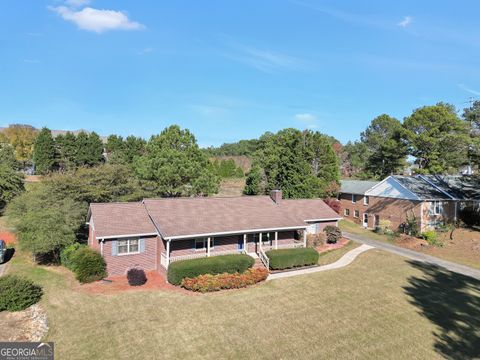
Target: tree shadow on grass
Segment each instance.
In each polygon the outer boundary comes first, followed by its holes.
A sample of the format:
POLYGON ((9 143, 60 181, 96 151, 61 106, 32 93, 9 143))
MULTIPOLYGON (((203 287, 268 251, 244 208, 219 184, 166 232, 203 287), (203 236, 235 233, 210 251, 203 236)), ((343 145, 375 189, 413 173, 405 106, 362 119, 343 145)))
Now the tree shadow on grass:
POLYGON ((410 302, 418 308, 421 314, 437 326, 438 330, 434 332, 435 340, 435 351, 444 357, 452 359, 472 359, 480 358, 480 280, 452 272, 438 266, 415 261, 408 261, 412 266, 422 271, 425 276, 413 277, 408 278, 409 285, 404 287, 405 292, 410 296, 410 302))

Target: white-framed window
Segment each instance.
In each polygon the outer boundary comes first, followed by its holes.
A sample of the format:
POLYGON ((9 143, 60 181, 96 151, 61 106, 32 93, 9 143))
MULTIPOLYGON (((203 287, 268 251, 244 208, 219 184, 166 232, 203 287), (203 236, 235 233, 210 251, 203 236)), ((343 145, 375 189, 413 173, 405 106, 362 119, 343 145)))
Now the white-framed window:
POLYGON ((359 210, 354 210, 354 216, 355 218, 359 218, 359 210))
POLYGON ((369 205, 369 196, 364 196, 363 200, 363 204, 365 205, 369 205))
MULTIPOLYGON (((198 251, 207 249, 208 245, 208 238, 198 238, 196 239, 195 240, 195 251, 198 251)), ((210 241, 210 249, 213 249, 215 245, 214 246, 215 242, 214 238, 211 238, 210 241)))
POLYGON ((136 254, 139 253, 139 239, 125 239, 121 240, 118 240, 117 245, 117 251, 118 255, 136 254))
POLYGON ((352 194, 352 203, 356 203, 357 199, 356 194, 352 194))
POLYGON ((439 201, 433 201, 431 202, 430 203, 430 215, 441 215, 443 211, 442 203, 439 201))
POLYGON ((344 210, 344 216, 348 216, 346 217, 350 216, 350 209, 346 208, 344 210))

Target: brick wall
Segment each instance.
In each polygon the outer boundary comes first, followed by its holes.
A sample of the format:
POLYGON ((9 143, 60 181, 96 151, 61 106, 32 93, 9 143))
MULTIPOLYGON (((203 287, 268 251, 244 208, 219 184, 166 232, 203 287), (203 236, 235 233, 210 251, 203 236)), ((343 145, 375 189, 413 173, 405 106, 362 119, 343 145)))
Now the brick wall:
POLYGON ((109 275, 124 275, 131 267, 140 267, 146 271, 158 269, 159 259, 157 262, 158 241, 158 237, 145 237, 145 251, 141 253, 137 254, 116 255, 112 255, 112 248, 113 240, 105 240, 103 247, 103 256, 107 264, 107 271, 109 275))
POLYGON ((377 215, 379 220, 389 220, 392 224, 392 229, 396 230, 399 226, 401 224, 405 222, 408 216, 414 215, 420 220, 420 212, 421 202, 417 201, 391 198, 375 197, 370 196, 368 199, 368 205, 364 205, 364 196, 360 195, 356 195, 356 202, 352 204, 352 199, 351 194, 341 194, 339 198, 341 206, 341 215, 343 215, 344 219, 349 220, 361 225, 363 224, 363 217, 366 212, 368 215, 368 228, 375 228, 375 215, 377 215), (345 213, 345 209, 349 209, 350 213, 347 217, 345 213), (358 210, 358 217, 355 217, 355 210, 358 210))

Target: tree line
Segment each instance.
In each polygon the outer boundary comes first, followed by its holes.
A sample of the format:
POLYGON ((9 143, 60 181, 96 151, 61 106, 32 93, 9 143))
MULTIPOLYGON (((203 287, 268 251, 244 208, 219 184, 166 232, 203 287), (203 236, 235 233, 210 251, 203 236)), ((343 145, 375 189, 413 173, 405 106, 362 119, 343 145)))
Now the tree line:
POLYGON ((343 147, 341 157, 343 175, 348 177, 367 178, 383 178, 389 175, 402 173, 407 166, 409 158, 413 160, 414 172, 426 174, 457 174, 464 166, 480 167, 480 101, 476 101, 469 107, 465 109, 460 117, 454 106, 443 102, 432 106, 426 106, 416 109, 402 121, 385 114, 376 117, 361 135, 359 141, 349 142, 343 147))

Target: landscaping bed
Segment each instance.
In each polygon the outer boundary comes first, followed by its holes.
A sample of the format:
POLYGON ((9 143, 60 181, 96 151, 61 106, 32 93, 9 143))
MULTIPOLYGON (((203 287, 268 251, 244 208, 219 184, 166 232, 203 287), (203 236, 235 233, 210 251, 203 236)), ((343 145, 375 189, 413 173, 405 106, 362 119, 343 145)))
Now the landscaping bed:
POLYGON ((213 275, 225 273, 233 274, 236 273, 244 273, 249 268, 253 267, 255 260, 250 256, 243 254, 235 254, 231 255, 212 256, 214 257, 178 261, 170 264, 167 273, 168 282, 174 285, 180 285, 184 278, 194 278, 198 276, 208 274, 213 275))

